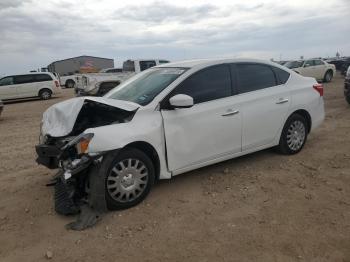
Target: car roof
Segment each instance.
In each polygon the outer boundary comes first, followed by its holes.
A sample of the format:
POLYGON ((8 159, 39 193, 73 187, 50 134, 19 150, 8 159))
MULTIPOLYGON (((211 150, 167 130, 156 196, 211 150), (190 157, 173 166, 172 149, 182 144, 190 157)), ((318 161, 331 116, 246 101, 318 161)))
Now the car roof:
POLYGON ((28 75, 43 74, 54 75, 53 73, 49 72, 28 72, 26 73, 10 74, 4 75, 0 77, 1 78, 13 76, 28 75))
POLYGON ((157 67, 181 67, 186 68, 203 67, 217 64, 228 63, 245 63, 243 62, 250 63, 259 63, 271 65, 281 67, 279 64, 266 60, 259 59, 243 58, 226 58, 222 59, 201 59, 187 60, 175 62, 168 63, 156 66, 157 67))

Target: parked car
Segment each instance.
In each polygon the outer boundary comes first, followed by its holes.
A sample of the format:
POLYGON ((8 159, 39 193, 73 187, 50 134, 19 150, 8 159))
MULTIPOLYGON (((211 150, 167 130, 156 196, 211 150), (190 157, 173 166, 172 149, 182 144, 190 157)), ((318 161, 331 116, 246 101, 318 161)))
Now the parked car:
POLYGON ((142 60, 128 60, 123 63, 122 72, 116 72, 112 74, 107 72, 98 73, 84 74, 77 76, 76 79, 77 84, 75 90, 76 94, 79 96, 84 96, 88 95, 93 96, 102 96, 126 80, 134 75, 154 66, 162 64, 169 63, 169 60, 153 59, 146 59, 142 60))
POLYGON ((31 73, 19 75, 14 75, 6 76, 0 79, 0 99, 4 100, 13 99, 25 98, 32 97, 39 97, 44 100, 52 98, 51 96, 60 92, 60 87, 59 82, 52 73, 44 72, 38 73, 31 73))
POLYGON ((341 75, 345 76, 348 68, 350 65, 350 57, 341 57, 343 58, 330 59, 326 61, 330 64, 334 64, 336 68, 336 70, 340 71, 341 75))
POLYGON ((302 76, 287 68, 268 61, 248 59, 225 59, 223 60, 194 60, 160 65, 139 73, 103 97, 78 97, 57 104, 47 109, 43 116, 39 145, 36 146, 37 162, 50 168, 60 168, 59 175, 55 178, 56 190, 65 191, 67 204, 58 204, 61 200, 56 200, 56 211, 63 214, 73 213, 76 208, 72 210, 66 206, 77 206, 79 198, 84 197, 92 207, 100 210, 128 208, 137 204, 147 196, 156 180, 165 179, 202 167, 271 147, 277 147, 282 154, 297 154, 303 147, 310 132, 321 124, 324 118, 323 87, 312 78, 302 76))
POLYGON ((350 65, 347 70, 346 77, 345 75, 344 88, 344 95, 346 99, 346 100, 350 105, 350 65))
POLYGON ((284 64, 284 66, 295 71, 296 72, 304 76, 311 77, 312 77, 320 81, 329 82, 331 81, 336 72, 335 66, 333 64, 329 64, 326 62, 320 59, 309 59, 311 60, 306 60, 290 61, 284 64))
POLYGON ((4 108, 4 105, 1 99, 0 102, 0 117, 4 108))

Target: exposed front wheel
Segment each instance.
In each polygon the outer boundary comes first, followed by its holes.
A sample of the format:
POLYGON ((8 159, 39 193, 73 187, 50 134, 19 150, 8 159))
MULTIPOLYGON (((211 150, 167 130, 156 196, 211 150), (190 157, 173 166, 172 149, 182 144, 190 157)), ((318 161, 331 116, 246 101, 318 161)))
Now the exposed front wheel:
POLYGON ((102 165, 108 165, 107 172, 105 179, 105 188, 107 208, 111 210, 124 209, 134 206, 141 202, 148 194, 154 183, 155 177, 155 173, 153 163, 147 155, 138 149, 130 148, 121 150, 117 155, 113 154, 107 157, 102 165))
POLYGON ((52 91, 48 89, 43 89, 45 90, 41 90, 39 94, 40 98, 43 100, 47 100, 51 98, 52 92, 52 91))
POLYGON ((307 139, 308 131, 308 126, 306 121, 304 117, 298 114, 294 114, 290 116, 286 122, 281 135, 280 140, 278 147, 279 151, 284 154, 295 154, 299 152, 303 147, 307 139))

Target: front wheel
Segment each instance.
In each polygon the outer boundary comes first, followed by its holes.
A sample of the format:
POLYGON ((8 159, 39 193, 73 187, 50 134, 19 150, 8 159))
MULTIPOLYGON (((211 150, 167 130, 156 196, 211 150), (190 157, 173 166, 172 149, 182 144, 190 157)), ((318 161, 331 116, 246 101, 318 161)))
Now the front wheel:
POLYGON ((295 154, 301 151, 307 139, 308 131, 308 126, 306 121, 304 117, 298 114, 292 114, 286 122, 281 135, 279 144, 278 149, 281 153, 286 154, 295 154))
POLYGON ((136 205, 142 201, 148 194, 154 183, 155 177, 155 173, 153 163, 147 155, 138 149, 130 148, 125 148, 116 155, 113 153, 107 157, 102 165, 108 165, 107 172, 105 176, 105 192, 107 208, 110 210, 126 209, 136 205))

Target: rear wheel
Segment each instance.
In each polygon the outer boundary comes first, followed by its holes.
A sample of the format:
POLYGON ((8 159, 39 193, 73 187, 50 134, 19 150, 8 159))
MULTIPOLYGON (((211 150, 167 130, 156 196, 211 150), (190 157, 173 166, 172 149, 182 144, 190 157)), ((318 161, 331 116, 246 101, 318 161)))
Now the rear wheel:
POLYGON ((105 187, 107 207, 111 210, 124 209, 134 206, 141 202, 148 194, 154 183, 155 177, 155 173, 153 163, 147 155, 138 149, 130 148, 126 148, 119 152, 117 155, 113 154, 107 157, 102 165, 108 165, 107 173, 105 177, 105 187))
POLYGON ((39 92, 39 96, 42 100, 46 100, 50 99, 52 95, 52 91, 48 89, 44 89, 39 92))
POLYGON ((65 84, 66 88, 74 88, 75 84, 76 83, 72 80, 67 80, 65 84))
POLYGON ((330 82, 332 80, 333 76, 333 72, 330 70, 328 70, 325 75, 324 78, 324 82, 330 82))
POLYGON ((292 114, 286 122, 281 135, 280 140, 278 147, 279 151, 284 154, 295 154, 301 151, 307 139, 308 131, 308 126, 306 121, 304 117, 298 114, 292 114))

